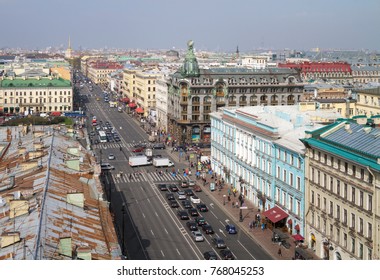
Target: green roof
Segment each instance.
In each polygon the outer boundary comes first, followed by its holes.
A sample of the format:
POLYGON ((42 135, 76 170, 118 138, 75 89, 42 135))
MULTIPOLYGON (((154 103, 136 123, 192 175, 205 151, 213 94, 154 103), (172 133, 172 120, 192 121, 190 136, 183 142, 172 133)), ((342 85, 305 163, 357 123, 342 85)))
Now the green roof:
POLYGON ((71 81, 62 79, 63 78, 49 80, 51 79, 41 78, 43 79, 25 79, 27 80, 21 79, 16 79, 12 80, 8 79, 0 81, 0 87, 3 88, 21 88, 42 87, 71 87, 71 81))

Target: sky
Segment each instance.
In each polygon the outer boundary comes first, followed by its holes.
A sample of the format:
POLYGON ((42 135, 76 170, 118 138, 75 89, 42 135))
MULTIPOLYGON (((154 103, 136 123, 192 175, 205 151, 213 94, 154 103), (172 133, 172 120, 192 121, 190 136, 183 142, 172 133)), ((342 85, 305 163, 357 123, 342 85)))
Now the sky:
POLYGON ((69 36, 73 49, 119 48, 124 49, 186 49, 187 40, 193 40, 195 49, 214 51, 235 51, 238 46, 241 52, 259 49, 288 49, 307 50, 318 47, 322 49, 357 49, 380 50, 380 38, 379 34, 380 24, 380 0, 220 0, 74 0, 0 0, 0 17, 2 24, 0 35, 0 48, 8 47, 12 48, 43 49, 50 46, 67 46, 69 36))

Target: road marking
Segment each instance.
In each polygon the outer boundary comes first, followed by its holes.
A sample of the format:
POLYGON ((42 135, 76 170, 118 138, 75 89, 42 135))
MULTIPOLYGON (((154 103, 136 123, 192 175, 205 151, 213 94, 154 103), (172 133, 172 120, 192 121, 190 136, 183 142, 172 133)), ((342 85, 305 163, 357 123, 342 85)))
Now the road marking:
POLYGON ((216 215, 215 215, 213 211, 210 211, 214 217, 218 219, 216 215))
POLYGON ((226 238, 226 235, 223 231, 223 230, 220 229, 220 233, 224 235, 226 238))
POLYGON ((229 219, 226 219, 225 222, 227 224, 229 224, 229 219))
POLYGON ((212 203, 210 203, 210 207, 213 208, 214 208, 214 204, 212 203))
POLYGON ((150 203, 149 197, 148 199, 147 197, 147 201, 150 203))
POLYGON ((164 229, 167 234, 169 234, 167 230, 166 229, 165 227, 164 229))
POLYGON ((159 216, 156 211, 155 214, 158 218, 159 216))
POLYGON ((176 250, 179 256, 180 255, 181 255, 179 250, 178 249, 177 247, 176 250))
POLYGON ((143 212, 142 214, 143 218, 145 218, 145 214, 143 212))
POLYGON ((161 253, 163 257, 165 256, 162 250, 161 249, 161 253))
POLYGON ((154 232, 153 231, 152 229, 151 231, 152 235, 155 236, 154 232))
POLYGON ((253 255, 247 250, 239 240, 236 241, 244 248, 242 249, 245 249, 248 254, 254 259, 255 259, 253 255))
POLYGON ((224 226, 223 222, 219 220, 219 221, 222 225, 223 226, 224 226))

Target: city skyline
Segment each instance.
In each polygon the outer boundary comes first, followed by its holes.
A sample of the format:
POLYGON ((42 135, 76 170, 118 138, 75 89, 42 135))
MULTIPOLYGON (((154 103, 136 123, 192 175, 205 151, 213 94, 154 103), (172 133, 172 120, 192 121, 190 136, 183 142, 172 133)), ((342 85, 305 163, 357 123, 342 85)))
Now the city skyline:
POLYGON ((219 0, 180 2, 173 0, 148 1, 126 1, 116 0, 111 3, 95 0, 89 4, 76 1, 43 0, 27 1, 23 0, 15 1, 0 0, 1 9, 0 16, 5 23, 9 23, 2 31, 2 38, 0 48, 15 48, 38 49, 54 46, 67 46, 70 36, 72 49, 110 48, 129 49, 185 49, 187 40, 192 39, 197 49, 215 51, 234 51, 238 45, 241 52, 257 49, 298 49, 307 50, 312 48, 329 49, 360 49, 379 50, 380 40, 376 35, 376 27, 380 26, 380 19, 375 15, 380 7, 380 2, 375 0, 355 1, 331 1, 323 0, 316 2, 307 0, 271 1, 266 2, 237 0, 233 2, 225 0, 219 0))

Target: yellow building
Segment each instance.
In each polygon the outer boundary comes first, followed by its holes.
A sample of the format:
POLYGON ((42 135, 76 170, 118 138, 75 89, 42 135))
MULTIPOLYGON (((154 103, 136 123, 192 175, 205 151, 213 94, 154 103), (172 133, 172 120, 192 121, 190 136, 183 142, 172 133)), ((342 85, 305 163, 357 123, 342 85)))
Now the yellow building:
POLYGON ((144 116, 148 116, 150 109, 156 108, 156 81, 161 75, 158 71, 150 70, 126 69, 123 74, 124 89, 123 93, 128 97, 140 108, 143 108, 144 112, 144 116))
POLYGON ((365 115, 368 117, 374 116, 376 115, 380 115, 380 87, 376 87, 378 88, 367 89, 357 90, 356 116, 357 115, 365 115))

